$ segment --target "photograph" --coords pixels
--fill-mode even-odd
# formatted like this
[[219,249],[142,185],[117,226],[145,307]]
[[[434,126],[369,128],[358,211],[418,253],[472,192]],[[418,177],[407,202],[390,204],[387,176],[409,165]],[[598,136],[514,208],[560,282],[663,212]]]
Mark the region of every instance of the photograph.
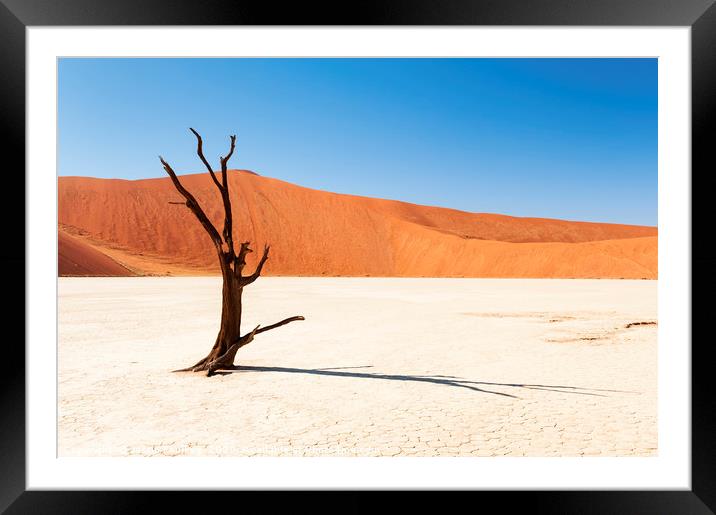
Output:
[[58,57],[57,71],[57,457],[555,457],[658,457],[657,293],[659,276],[659,59],[650,57]]

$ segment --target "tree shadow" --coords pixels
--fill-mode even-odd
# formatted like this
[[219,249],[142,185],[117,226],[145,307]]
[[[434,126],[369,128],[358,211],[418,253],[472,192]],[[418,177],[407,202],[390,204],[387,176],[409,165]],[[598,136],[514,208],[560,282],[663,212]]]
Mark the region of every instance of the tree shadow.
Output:
[[247,366],[235,366],[232,370],[216,371],[216,375],[226,375],[235,373],[266,372],[317,375],[321,376],[344,377],[409,382],[429,383],[462,388],[478,392],[513,398],[520,398],[514,395],[482,388],[474,385],[487,386],[496,386],[550,391],[554,392],[593,396],[605,397],[607,396],[599,392],[637,393],[618,390],[597,389],[568,386],[533,384],[485,382],[466,380],[455,376],[437,375],[413,375],[391,374],[360,372],[349,372],[344,370],[351,369],[373,368],[369,365],[364,366],[311,369],[284,367]]

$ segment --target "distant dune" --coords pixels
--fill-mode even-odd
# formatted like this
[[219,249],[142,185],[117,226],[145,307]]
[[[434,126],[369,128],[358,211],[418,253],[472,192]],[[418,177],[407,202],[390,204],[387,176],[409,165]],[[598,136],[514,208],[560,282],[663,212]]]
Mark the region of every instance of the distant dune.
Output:
[[[596,278],[657,278],[657,231],[655,227],[579,222],[475,213],[313,190],[245,171],[232,170],[228,173],[233,207],[235,241],[251,241],[257,251],[268,241],[273,249],[263,273],[268,275],[349,276]],[[163,274],[197,275],[218,273],[214,250],[209,238],[186,206],[169,204],[183,200],[167,178],[132,181],[81,177],[58,178],[60,275],[81,275],[68,273],[68,256],[92,256],[92,265],[74,257],[74,262],[90,270],[99,265],[97,253],[119,267],[109,269],[105,260],[96,275],[126,275],[128,268],[140,274]],[[192,191],[216,226],[220,228],[224,217],[220,196],[207,173],[179,176],[184,185]],[[253,266],[259,252],[249,255],[249,268]],[[77,255],[79,244],[85,245]]]
[[58,271],[60,276],[129,276],[136,275],[107,256],[86,243],[62,231],[58,232]]

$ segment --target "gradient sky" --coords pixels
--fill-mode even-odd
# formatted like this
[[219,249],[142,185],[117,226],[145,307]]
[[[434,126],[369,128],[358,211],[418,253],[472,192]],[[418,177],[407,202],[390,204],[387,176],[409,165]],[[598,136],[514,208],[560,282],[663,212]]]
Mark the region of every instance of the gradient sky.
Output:
[[228,134],[237,134],[237,151],[229,165],[311,188],[482,212],[576,220],[657,225],[657,59],[124,59],[63,58],[59,61],[58,121],[59,137],[58,174],[131,179],[166,176],[156,156],[163,155],[178,173],[202,172],[203,168],[195,153],[195,138],[187,129],[194,126],[204,137],[206,157],[213,163],[228,150]]

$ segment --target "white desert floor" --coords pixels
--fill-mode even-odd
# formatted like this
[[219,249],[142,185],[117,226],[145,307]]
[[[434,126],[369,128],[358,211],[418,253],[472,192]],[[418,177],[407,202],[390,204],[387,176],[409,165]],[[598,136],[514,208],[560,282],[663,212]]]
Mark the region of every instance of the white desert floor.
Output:
[[220,310],[220,278],[60,278],[59,283],[59,456],[201,456],[497,456],[657,455],[657,281],[331,278],[261,278],[245,291],[245,328],[299,314],[307,318],[260,335],[236,355],[240,370],[208,378],[201,374],[169,372],[192,364],[207,353],[215,338]]

